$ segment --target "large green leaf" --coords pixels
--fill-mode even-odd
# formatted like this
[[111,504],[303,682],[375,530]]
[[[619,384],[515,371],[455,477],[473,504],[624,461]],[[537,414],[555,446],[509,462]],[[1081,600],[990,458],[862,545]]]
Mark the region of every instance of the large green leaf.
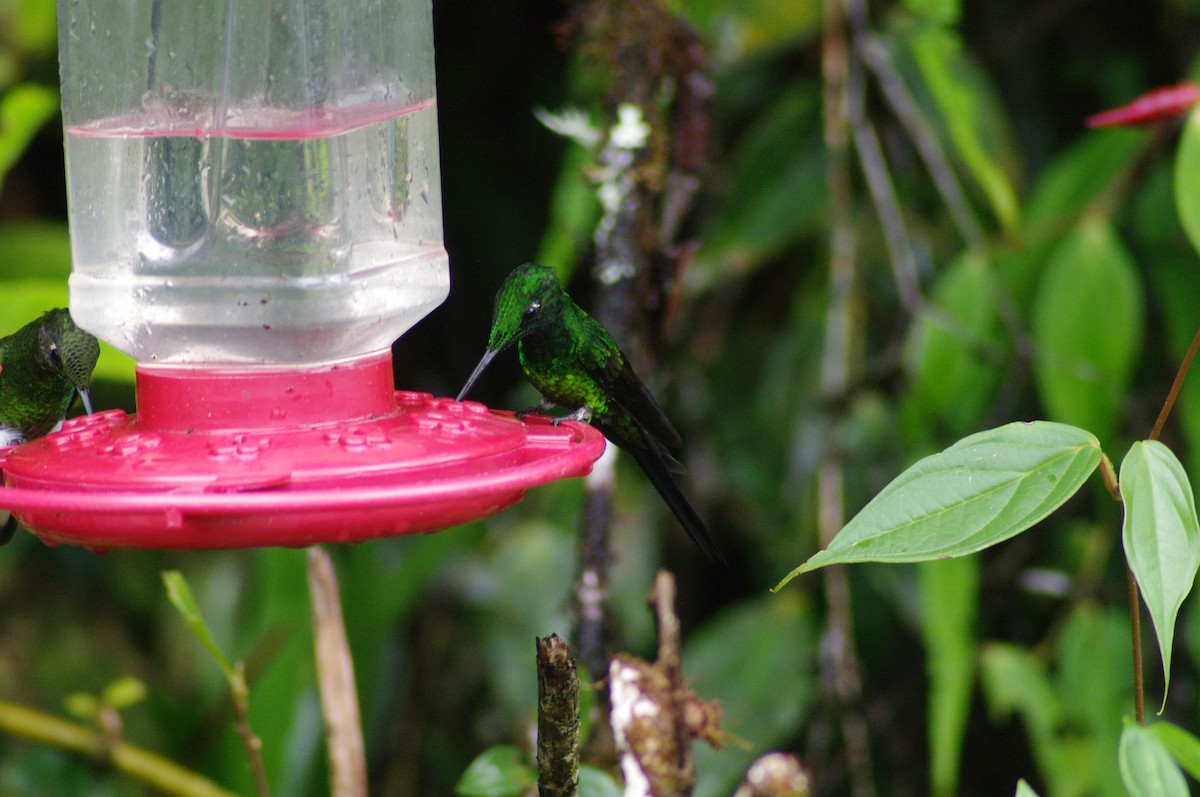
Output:
[[1121,735],[1118,756],[1121,778],[1130,797],[1188,797],[1189,791],[1182,772],[1169,753],[1155,737],[1140,726],[1129,724]]
[[979,562],[977,558],[960,558],[921,564],[919,581],[922,616],[922,632],[930,687],[928,698],[931,793],[941,797],[957,795],[961,754],[974,684],[975,640],[975,619],[979,593]]
[[796,575],[828,564],[865,561],[915,562],[967,555],[1001,542],[1036,524],[1072,496],[1098,465],[1102,456],[1098,440],[1086,430],[1050,422],[1037,421],[1028,423],[1013,423],[969,436],[942,452],[920,460],[895,479],[837,534],[829,545],[787,576],[776,589]]
[[1196,107],[1189,116],[1183,130],[1175,162],[1175,200],[1177,212],[1183,227],[1194,249],[1200,252],[1200,107]]
[[1159,643],[1164,673],[1164,696],[1170,681],[1170,665],[1175,622],[1179,608],[1191,590],[1200,564],[1200,523],[1197,518],[1193,492],[1186,473],[1175,455],[1162,443],[1152,440],[1135,443],[1121,465],[1119,482],[1124,505],[1123,542],[1128,562],[1135,576],[1152,618]]
[[1050,257],[1033,306],[1033,333],[1036,346],[1035,375],[1041,399],[1051,419],[1085,428],[1107,443],[1115,431],[1133,367],[1141,349],[1144,300],[1132,260],[1107,221],[1087,217]]

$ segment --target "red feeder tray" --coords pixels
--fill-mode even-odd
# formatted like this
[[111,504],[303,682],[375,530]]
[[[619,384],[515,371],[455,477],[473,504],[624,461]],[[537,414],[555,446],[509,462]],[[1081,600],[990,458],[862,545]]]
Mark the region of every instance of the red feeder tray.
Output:
[[0,491],[0,502],[48,544],[71,543],[95,549],[124,548],[194,549],[308,545],[325,542],[351,542],[398,534],[435,531],[495,514],[521,499],[528,488],[562,478],[586,475],[605,447],[604,438],[589,426],[568,421],[556,426],[544,417],[528,416],[522,421],[478,404],[393,389],[390,351],[314,368],[249,370],[140,365],[137,371],[138,415],[112,410],[68,420],[61,431],[9,450],[1,460],[7,489]]

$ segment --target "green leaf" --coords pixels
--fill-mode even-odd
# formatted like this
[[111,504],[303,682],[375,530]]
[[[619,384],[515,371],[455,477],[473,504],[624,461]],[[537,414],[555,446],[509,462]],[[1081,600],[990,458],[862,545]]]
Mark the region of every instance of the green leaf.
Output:
[[567,146],[551,196],[548,222],[538,249],[537,262],[559,267],[577,262],[581,253],[590,244],[592,231],[601,211],[595,187],[588,178],[587,170],[594,162],[594,155],[586,148],[572,141]]
[[1168,751],[1179,765],[1195,779],[1200,779],[1200,739],[1182,728],[1169,722],[1158,722],[1148,726],[1144,729]]
[[1118,753],[1119,770],[1125,787],[1131,797],[1188,797],[1189,791],[1183,774],[1165,747],[1151,734],[1139,726],[1129,723],[1122,732]]
[[915,30],[909,40],[913,55],[928,90],[939,110],[942,124],[944,124],[960,158],[986,196],[998,221],[1007,229],[1015,228],[1018,216],[1018,204],[1015,191],[1007,176],[987,146],[988,129],[978,90],[964,76],[970,74],[959,36],[952,29],[931,25]]
[[1041,662],[1032,654],[1014,645],[1003,643],[991,643],[983,648],[980,655],[981,684],[992,715],[995,719],[1015,713],[1021,717],[1029,738],[1029,746],[1037,760],[1039,770],[1048,783],[1050,794],[1086,794],[1087,773],[1080,772],[1066,754],[1059,732],[1064,720],[1059,696]]
[[1191,112],[1183,129],[1175,161],[1174,185],[1176,210],[1182,225],[1194,249],[1200,252],[1200,106]]
[[826,550],[817,553],[775,586],[777,590],[797,575],[829,564],[862,561],[915,562],[968,555],[1007,539],[1036,524],[1072,496],[1101,461],[1100,443],[1087,431],[1062,424],[1036,421],[1012,423],[966,437],[946,450],[920,460],[895,479],[837,534]]
[[1111,129],[1090,132],[1052,161],[1043,172],[1026,202],[1023,225],[1025,236],[1039,242],[1050,236],[1060,236],[1063,231],[1075,225],[1089,204],[1122,175],[1144,147],[1147,135],[1144,131]]
[[456,785],[455,792],[462,797],[519,797],[537,786],[535,771],[526,762],[525,756],[517,747],[503,745],[489,748],[472,761]]
[[961,8],[959,0],[905,0],[905,5],[915,14],[931,22],[949,26],[956,25],[959,21],[961,14]]
[[1175,623],[1179,608],[1191,590],[1200,564],[1200,522],[1197,518],[1193,492],[1186,473],[1175,455],[1162,443],[1152,440],[1135,443],[1121,465],[1119,480],[1125,513],[1122,537],[1127,559],[1152,617],[1159,643],[1164,673],[1164,698],[1170,682],[1170,665]]
[[1023,779],[1019,779],[1014,797],[1038,797],[1037,792]]
[[169,600],[179,612],[194,635],[208,651],[228,680],[232,681],[238,674],[218,648],[201,614],[189,584],[180,571],[166,571],[162,576]]
[[975,557],[923,563],[919,569],[923,640],[930,686],[928,698],[931,791],[935,795],[950,797],[957,794],[960,762],[974,681],[975,641],[975,611],[978,601],[980,563]]
[[998,289],[982,252],[966,252],[937,277],[931,289],[929,307],[919,314],[906,342],[905,356],[911,376],[911,385],[903,407],[917,429],[942,428],[958,436],[976,428],[993,400],[1000,376],[999,362],[1005,351],[1002,347],[995,298]]
[[64,709],[69,714],[79,719],[90,723],[96,720],[99,707],[99,702],[95,696],[90,693],[81,691],[67,694],[63,700]]
[[[1120,724],[1116,720],[1132,703],[1130,672],[1131,651],[1127,611],[1082,603],[1074,607],[1058,635],[1055,668],[1054,689],[1063,708],[1054,742],[1060,749],[1060,758],[1072,772],[1059,772],[1056,777],[1063,782],[1087,784],[1081,792],[1052,788],[1048,781],[1045,790],[1049,793],[1087,793],[1102,797],[1123,797],[1116,757],[1112,754],[1119,744]],[[1061,733],[1064,727],[1072,728],[1069,734]]]
[[585,765],[580,767],[579,797],[621,797],[622,791],[612,777],[605,771],[595,767]]
[[105,702],[114,708],[120,710],[130,707],[146,699],[147,691],[145,684],[140,680],[131,676],[124,676],[118,678],[106,685],[102,693],[102,697]]
[[40,85],[28,83],[15,86],[0,96],[0,186],[5,175],[20,157],[35,134],[58,110],[58,95],[54,90]]
[[1036,348],[1035,375],[1041,399],[1052,419],[1086,428],[1106,443],[1115,432],[1134,363],[1141,350],[1144,298],[1131,258],[1106,220],[1085,219],[1051,256],[1034,301],[1032,325]]

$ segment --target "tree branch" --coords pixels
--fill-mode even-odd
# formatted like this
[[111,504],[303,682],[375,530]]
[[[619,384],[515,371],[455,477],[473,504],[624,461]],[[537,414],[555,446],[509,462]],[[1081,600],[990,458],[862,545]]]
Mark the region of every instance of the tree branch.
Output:
[[143,748],[122,741],[112,744],[99,733],[86,727],[31,708],[0,700],[0,732],[29,742],[51,746],[83,756],[101,766],[110,767],[123,774],[136,779],[163,794],[173,797],[238,797],[233,793],[225,790],[203,777]]
[[565,642],[555,634],[536,640],[536,654],[538,678],[538,719],[537,756],[539,797],[574,797],[578,793],[580,748],[580,685],[575,663]]

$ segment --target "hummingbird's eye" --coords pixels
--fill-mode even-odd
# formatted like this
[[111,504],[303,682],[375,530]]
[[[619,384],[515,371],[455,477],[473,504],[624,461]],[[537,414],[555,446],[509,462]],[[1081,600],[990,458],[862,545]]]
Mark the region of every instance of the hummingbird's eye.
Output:
[[61,370],[63,366],[60,353],[59,353],[57,344],[51,344],[49,351],[49,355],[52,362],[57,368]]
[[541,305],[539,301],[534,301],[529,304],[524,313],[524,319],[532,319],[541,309]]

